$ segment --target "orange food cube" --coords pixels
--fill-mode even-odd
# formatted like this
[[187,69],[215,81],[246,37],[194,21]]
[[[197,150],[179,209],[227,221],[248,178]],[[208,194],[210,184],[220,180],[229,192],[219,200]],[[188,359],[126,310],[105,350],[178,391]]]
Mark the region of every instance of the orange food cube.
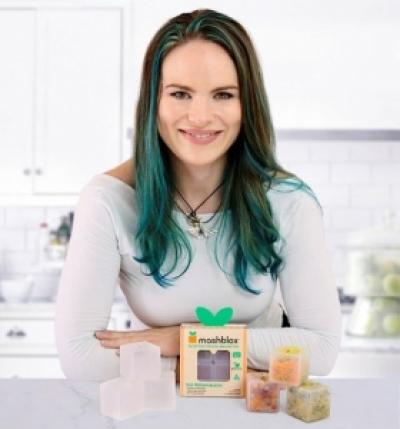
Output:
[[304,349],[297,346],[288,345],[290,346],[281,346],[273,351],[270,358],[269,371],[269,380],[278,383],[282,383],[288,386],[298,386],[302,383],[307,380],[308,376],[309,363],[309,359]]

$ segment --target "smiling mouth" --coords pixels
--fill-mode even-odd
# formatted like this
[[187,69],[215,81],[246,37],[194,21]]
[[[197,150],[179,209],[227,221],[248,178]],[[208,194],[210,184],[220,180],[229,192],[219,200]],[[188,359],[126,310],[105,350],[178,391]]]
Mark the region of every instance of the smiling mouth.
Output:
[[223,131],[207,131],[203,130],[202,132],[195,132],[184,130],[179,130],[180,133],[187,139],[193,143],[197,144],[206,143],[210,143],[216,139],[222,132]]
[[218,134],[222,132],[221,130],[213,131],[209,130],[211,131],[204,130],[202,131],[186,130],[180,129],[179,131],[185,134],[188,134],[197,138],[205,137],[209,137],[213,135]]

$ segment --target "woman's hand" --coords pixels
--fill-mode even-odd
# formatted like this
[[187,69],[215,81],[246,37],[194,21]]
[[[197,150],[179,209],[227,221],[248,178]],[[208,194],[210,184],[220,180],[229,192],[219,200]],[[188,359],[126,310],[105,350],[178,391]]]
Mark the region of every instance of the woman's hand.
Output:
[[104,330],[95,332],[95,337],[99,340],[101,345],[106,348],[117,349],[116,352],[119,356],[119,345],[134,342],[147,341],[159,347],[161,355],[167,357],[171,357],[179,355],[180,351],[180,326],[170,326],[168,327],[152,328],[140,331],[116,331]]

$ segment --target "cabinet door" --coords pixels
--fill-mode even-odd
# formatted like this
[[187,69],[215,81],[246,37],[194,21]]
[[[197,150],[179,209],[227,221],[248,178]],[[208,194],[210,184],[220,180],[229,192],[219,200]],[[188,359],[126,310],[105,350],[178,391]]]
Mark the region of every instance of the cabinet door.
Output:
[[65,377],[58,358],[56,357],[31,356],[27,357],[17,355],[12,357],[6,356],[0,356],[0,378],[56,378],[60,379]]
[[33,119],[34,107],[33,103],[34,91],[34,34],[35,14],[34,10],[8,10],[2,9],[0,13],[0,56],[1,60],[0,77],[0,194],[26,194],[31,193],[32,181],[29,172],[32,162],[33,132]]
[[75,9],[37,10],[37,59],[38,63],[35,168],[36,173],[33,177],[35,194],[66,194],[79,192],[84,184],[95,174],[106,170],[121,161],[122,144],[121,123],[121,9]]

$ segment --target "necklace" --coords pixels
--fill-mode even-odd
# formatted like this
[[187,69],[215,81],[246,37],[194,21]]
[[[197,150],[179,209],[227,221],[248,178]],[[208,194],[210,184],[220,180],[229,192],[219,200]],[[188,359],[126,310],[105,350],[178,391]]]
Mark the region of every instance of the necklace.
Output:
[[197,214],[197,210],[223,185],[222,181],[221,184],[209,195],[195,208],[193,209],[191,205],[188,203],[179,190],[175,187],[176,191],[188,207],[190,211],[188,215],[175,201],[177,207],[185,216],[189,224],[188,232],[192,234],[193,236],[198,237],[203,236],[201,237],[207,238],[217,232],[217,229],[213,228],[209,229],[205,228],[204,225],[212,220],[216,215],[219,211],[222,205],[222,201],[214,214],[210,218],[205,221],[201,221]]

